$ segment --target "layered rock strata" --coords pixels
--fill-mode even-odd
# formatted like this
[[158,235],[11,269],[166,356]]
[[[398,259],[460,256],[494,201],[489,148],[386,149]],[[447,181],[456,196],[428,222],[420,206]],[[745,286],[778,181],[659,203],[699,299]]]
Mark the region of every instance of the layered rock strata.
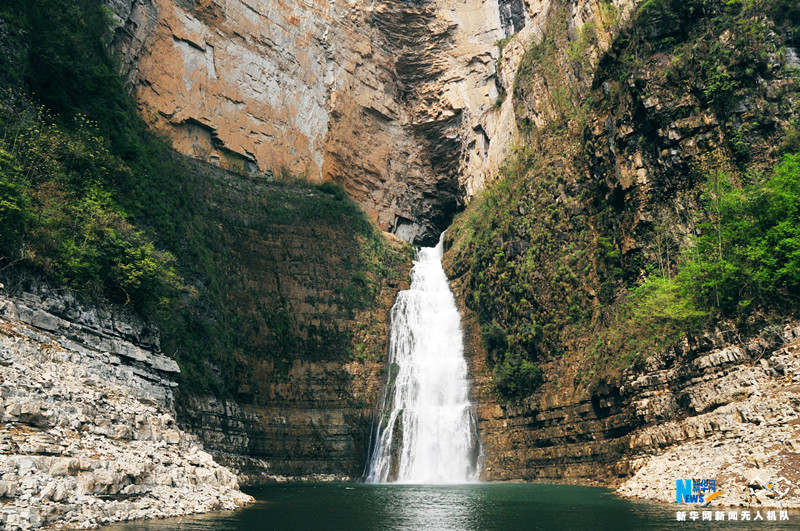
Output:
[[338,481],[357,480],[363,474],[373,426],[374,404],[377,400],[378,390],[383,381],[382,363],[356,361],[345,363],[335,361],[321,362],[295,360],[276,372],[272,361],[255,364],[256,377],[252,379],[256,401],[227,399],[206,395],[194,396],[188,395],[179,400],[178,414],[182,425],[200,437],[205,448],[213,453],[216,459],[236,472],[241,481],[252,484],[289,481]]
[[[466,350],[474,383],[474,397],[485,458],[483,480],[541,480],[618,485],[641,469],[621,490],[625,495],[674,500],[674,480],[679,477],[715,477],[733,493],[726,502],[734,505],[768,503],[748,497],[750,481],[758,475],[800,480],[796,473],[800,450],[797,409],[800,399],[798,350],[800,346],[800,328],[796,324],[766,338],[760,337],[741,342],[726,334],[699,337],[657,357],[650,357],[641,371],[628,371],[615,383],[590,388],[549,386],[546,392],[511,405],[501,402],[494,392],[493,373],[487,363],[473,319],[468,314],[464,322],[468,332]],[[569,377],[576,369],[556,360],[545,368]],[[786,498],[785,506],[797,506],[797,497]],[[652,487],[643,487],[650,480]]]
[[[466,157],[464,174],[461,179],[461,187],[467,200],[490,183],[497,175],[507,157],[521,141],[517,124],[519,117],[515,108],[519,103],[513,96],[517,86],[515,79],[525,51],[532,45],[541,42],[548,25],[553,17],[567,16],[569,40],[579,40],[583,28],[588,24],[594,29],[597,41],[582,53],[581,60],[589,64],[595,64],[603,52],[611,45],[615,32],[629,21],[640,1],[636,0],[616,0],[608,2],[597,0],[586,0],[566,4],[552,0],[542,0],[517,3],[513,1],[501,2],[501,18],[509,17],[508,22],[513,30],[501,44],[496,73],[497,86],[500,94],[493,107],[481,114],[475,129],[480,132],[483,138],[474,140],[480,148],[483,157]],[[541,127],[552,121],[554,117],[551,99],[554,92],[565,87],[549,86],[540,72],[534,72],[533,107],[536,111],[536,125]],[[573,61],[562,61],[554,57],[548,60],[563,71],[565,85],[581,86],[586,80],[585,71],[574,67]],[[614,13],[614,22],[610,21],[608,13]]]
[[[259,172],[282,167],[311,179],[340,181],[383,228],[416,243],[431,243],[459,205],[492,179],[516,136],[515,75],[527,45],[540,39],[555,8],[567,19],[565,44],[579,43],[588,22],[599,28],[580,61],[555,58],[565,83],[589,87],[601,54],[611,47],[614,33],[639,3],[634,1],[568,3],[507,1],[463,4],[444,0],[426,2],[274,3],[234,0],[224,1],[112,0],[120,24],[113,46],[121,60],[130,86],[150,124],[171,136],[178,150],[224,166]],[[519,405],[502,405],[491,392],[491,372],[479,347],[473,345],[472,367],[487,457],[487,479],[600,478],[614,482],[643,466],[642,456],[705,435],[719,421],[704,417],[712,409],[747,416],[752,409],[739,398],[768,390],[775,367],[748,367],[765,346],[757,342],[735,345],[722,336],[700,339],[651,362],[643,385],[635,378],[587,390],[552,389]],[[214,452],[250,480],[307,477],[312,470],[327,477],[356,477],[360,471],[379,374],[379,364],[350,365],[340,359],[287,359],[278,357],[251,362],[237,398],[183,395],[181,416]],[[659,202],[680,187],[671,177],[689,174],[699,153],[727,150],[725,132],[717,119],[689,97],[673,101],[674,88],[646,69],[635,73],[627,85],[602,76],[594,78],[601,110],[590,113],[586,130],[589,172],[608,183],[608,202],[624,201],[622,253],[638,248],[641,228],[659,218]],[[785,122],[791,82],[779,78],[768,80],[733,113],[745,121],[762,107]],[[521,107],[529,124],[542,128],[554,119],[556,86],[534,71]],[[248,245],[241,246],[247,286],[257,285],[263,268],[252,260],[264,245],[282,244],[246,226]],[[781,432],[792,419],[780,399],[761,420]],[[689,192],[673,201],[680,212],[690,212],[693,206]],[[751,150],[756,163],[770,145],[765,141]],[[253,296],[241,305],[255,316],[259,308]],[[664,422],[676,422],[674,431],[655,433]],[[710,395],[710,406],[697,403],[694,394]],[[289,297],[311,296],[307,284]],[[272,292],[286,285],[279,271]],[[734,382],[726,389],[713,388],[713,382]],[[254,348],[268,344],[254,332]],[[496,41],[515,33],[500,51]],[[550,373],[571,370],[553,362]],[[313,314],[312,304],[298,305]]]
[[[771,51],[762,57],[765,74],[746,81],[732,94],[729,108],[721,111],[708,104],[689,79],[666,76],[666,65],[675,64],[663,51],[640,59],[635,68],[621,76],[617,69],[625,53],[638,53],[625,48],[627,40],[613,41],[620,26],[639,4],[637,2],[614,2],[615,15],[609,18],[610,4],[555,2],[542,5],[542,18],[531,16],[532,22],[504,47],[501,77],[516,88],[498,112],[516,116],[521,128],[541,133],[550,151],[529,157],[547,161],[564,180],[548,191],[545,185],[534,192],[534,179],[547,183],[549,169],[536,165],[530,193],[542,193],[542,212],[500,200],[497,211],[514,212],[506,231],[499,222],[485,240],[497,245],[503,259],[484,262],[471,280],[464,278],[463,261],[444,256],[470,335],[471,371],[487,460],[485,479],[535,479],[618,483],[648,461],[640,458],[661,453],[675,444],[674,457],[697,440],[697,447],[714,447],[709,454],[717,458],[729,447],[731,460],[741,464],[732,482],[747,481],[742,457],[757,437],[744,437],[754,426],[763,426],[765,436],[788,440],[789,449],[798,436],[793,434],[791,408],[795,393],[776,366],[770,364],[782,355],[776,349],[797,338],[797,330],[787,330],[780,338],[773,334],[768,342],[752,337],[748,341],[730,333],[696,337],[645,365],[641,372],[607,377],[605,383],[586,388],[589,381],[601,379],[589,373],[596,355],[580,338],[593,328],[582,323],[560,335],[559,354],[539,353],[545,382],[535,395],[517,403],[507,403],[496,392],[493,369],[478,334],[477,316],[467,306],[482,311],[485,319],[512,322],[528,302],[540,307],[561,303],[571,295],[591,302],[594,312],[614,304],[598,295],[597,263],[588,265],[577,292],[550,297],[576,271],[551,258],[569,256],[567,248],[583,248],[580,238],[582,215],[594,215],[599,204],[604,216],[595,216],[586,229],[593,231],[610,219],[614,244],[625,259],[620,266],[641,278],[648,274],[633,264],[639,255],[654,264],[663,249],[653,250],[652,227],[659,225],[668,228],[673,246],[697,229],[692,225],[702,187],[698,185],[711,168],[733,169],[747,159],[751,168],[771,169],[777,156],[776,146],[796,118],[797,84],[793,61]],[[514,280],[514,271],[493,268],[499,263],[531,264],[536,255],[524,252],[545,242],[566,251],[539,255],[536,275],[526,283]],[[487,305],[476,301],[487,294],[475,286],[496,283],[494,292],[518,296],[487,319]],[[528,42],[540,42],[542,28],[549,32],[542,45],[528,54],[524,77],[514,81],[527,34]],[[760,405],[742,401],[749,395],[777,393],[780,397]],[[764,43],[783,43],[775,29],[766,30]],[[553,325],[544,311],[529,321],[533,325]],[[593,102],[578,114],[563,111],[583,100]],[[551,206],[562,217],[548,227],[546,210]],[[741,415],[735,423],[724,422],[711,413]],[[539,220],[544,232],[529,229],[521,220]],[[717,41],[735,50],[730,34],[723,33]],[[658,31],[663,21],[655,20],[647,30]]]
[[[224,312],[200,309],[207,324],[230,323],[223,332],[235,335],[235,340],[209,352],[200,361],[187,345],[175,344],[176,358],[196,367],[195,378],[185,377],[176,395],[177,419],[186,430],[197,434],[207,451],[239,473],[246,482],[274,481],[289,477],[299,480],[316,475],[334,478],[357,478],[363,473],[374,407],[383,377],[382,370],[389,312],[397,291],[404,288],[411,260],[408,245],[390,235],[349,231],[366,221],[346,197],[338,199],[317,188],[284,186],[257,178],[246,178],[210,171],[198,186],[209,186],[202,194],[207,216],[220,231],[215,233],[211,257],[220,267],[219,277],[225,279],[223,295]],[[372,245],[386,246],[380,256],[365,256],[365,238],[373,238]],[[348,218],[357,214],[359,224]]]
[[252,499],[238,490],[238,478],[201,449],[195,438],[176,426],[171,382],[179,367],[159,352],[157,335],[132,316],[119,312],[106,312],[83,305],[70,294],[55,293],[34,284],[32,291],[20,292],[13,297],[0,293],[0,440],[0,526],[6,529],[27,529],[49,526],[84,528],[131,519],[165,517],[240,507]]
[[[701,413],[681,421],[673,420],[651,426],[631,436],[629,446],[649,454],[631,459],[630,466],[637,472],[619,487],[618,492],[624,496],[674,502],[675,479],[700,478],[716,479],[716,488],[728,493],[714,501],[715,505],[741,506],[800,507],[800,414],[800,339],[796,338],[768,357],[733,368],[720,379],[704,380],[695,384],[691,398],[693,408]],[[663,372],[637,378],[632,384],[646,390],[636,404],[637,410],[646,417],[658,416],[669,402],[669,396],[658,392],[668,378]],[[730,348],[699,358],[695,364],[708,367],[735,362],[745,354],[738,348]],[[778,488],[766,488],[771,480]]]

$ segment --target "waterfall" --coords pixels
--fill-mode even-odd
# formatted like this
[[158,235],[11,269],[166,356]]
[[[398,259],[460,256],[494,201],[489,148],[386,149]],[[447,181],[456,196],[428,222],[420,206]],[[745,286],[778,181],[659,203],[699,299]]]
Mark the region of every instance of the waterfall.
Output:
[[463,355],[463,340],[458,309],[441,262],[443,245],[442,238],[434,248],[420,248],[412,272],[411,289],[400,292],[391,312],[389,383],[386,388],[366,480],[371,483],[395,482],[406,483],[461,483],[478,480],[480,451],[473,408],[470,404],[466,362]]

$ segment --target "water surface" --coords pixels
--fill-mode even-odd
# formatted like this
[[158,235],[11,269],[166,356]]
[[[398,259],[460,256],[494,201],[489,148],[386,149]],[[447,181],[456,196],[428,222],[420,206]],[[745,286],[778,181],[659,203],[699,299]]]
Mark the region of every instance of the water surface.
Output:
[[619,499],[610,489],[561,485],[529,484],[474,484],[451,486],[345,484],[292,484],[272,485],[249,490],[257,499],[256,503],[238,511],[134,523],[110,527],[118,531],[141,531],[206,530],[220,531],[321,529],[328,530],[512,530],[517,529],[638,531],[645,530],[722,529],[753,530],[764,529],[777,530],[800,529],[800,512],[789,512],[789,522],[766,521],[766,512],[762,510],[764,521],[676,522],[677,504],[659,504]]

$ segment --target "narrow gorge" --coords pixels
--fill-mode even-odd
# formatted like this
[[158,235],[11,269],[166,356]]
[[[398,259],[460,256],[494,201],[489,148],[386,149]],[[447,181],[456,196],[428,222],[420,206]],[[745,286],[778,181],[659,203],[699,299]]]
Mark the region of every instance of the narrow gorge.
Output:
[[99,525],[241,507],[252,499],[239,489],[274,483],[355,482],[440,483],[534,481],[613,487],[623,497],[674,502],[676,479],[713,478],[730,506],[800,508],[800,484],[778,499],[754,478],[800,482],[800,26],[800,7],[792,0],[422,0],[284,0],[8,0],[0,10],[0,326],[0,520],[9,529]]

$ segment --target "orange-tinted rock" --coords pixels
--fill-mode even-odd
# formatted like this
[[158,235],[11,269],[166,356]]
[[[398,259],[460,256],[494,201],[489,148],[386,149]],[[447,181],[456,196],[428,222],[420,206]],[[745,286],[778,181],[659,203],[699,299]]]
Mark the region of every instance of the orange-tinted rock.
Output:
[[391,230],[407,240],[430,243],[447,226],[462,197],[467,174],[482,163],[487,138],[480,125],[480,116],[492,108],[498,94],[494,75],[498,50],[496,43],[504,34],[496,1],[477,4],[443,0],[419,4],[390,1],[275,2],[263,0],[205,0],[193,2],[176,0],[110,1],[120,20],[113,46],[123,65],[123,72],[147,122],[170,138],[179,151],[222,166],[262,172],[284,168],[314,181],[330,180],[341,183],[384,230]]

